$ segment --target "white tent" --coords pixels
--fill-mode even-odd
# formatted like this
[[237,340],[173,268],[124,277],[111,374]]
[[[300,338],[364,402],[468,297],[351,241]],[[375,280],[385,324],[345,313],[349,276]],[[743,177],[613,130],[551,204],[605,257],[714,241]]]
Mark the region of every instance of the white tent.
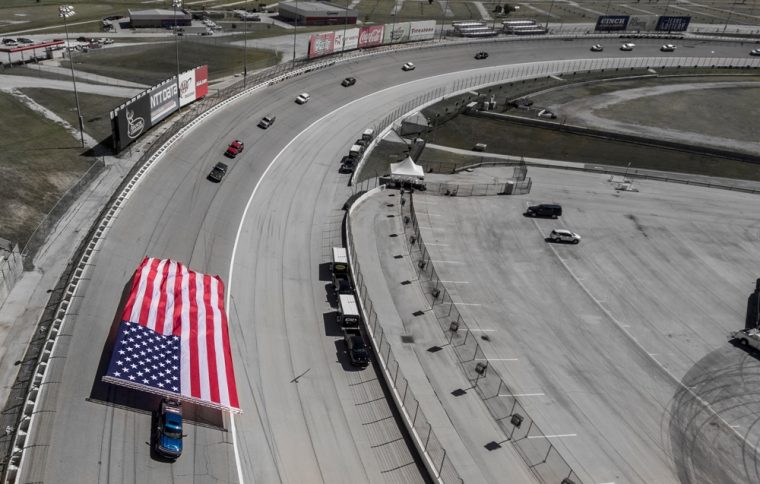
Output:
[[394,177],[415,177],[420,179],[424,178],[424,171],[422,167],[414,163],[411,157],[408,157],[401,162],[391,164],[391,175]]

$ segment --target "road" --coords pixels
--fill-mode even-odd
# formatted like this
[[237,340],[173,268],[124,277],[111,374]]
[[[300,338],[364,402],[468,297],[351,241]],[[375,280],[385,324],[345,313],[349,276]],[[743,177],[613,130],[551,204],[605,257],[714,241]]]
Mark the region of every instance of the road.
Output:
[[[55,352],[34,429],[27,442],[23,481],[64,482],[421,482],[423,474],[402,438],[372,367],[362,372],[349,371],[332,319],[323,271],[331,247],[340,241],[341,204],[347,196],[346,177],[337,175],[337,162],[365,126],[378,122],[395,107],[430,90],[503,64],[588,56],[587,44],[578,42],[544,41],[533,43],[487,44],[492,54],[486,63],[472,59],[476,46],[411,51],[359,60],[268,87],[224,108],[182,139],[141,181],[103,241],[86,276],[89,281],[77,297]],[[189,412],[198,425],[188,425],[185,455],[173,465],[150,458],[148,443],[155,401],[140,394],[98,384],[120,301],[132,272],[144,255],[177,258],[196,270],[219,274],[228,282],[230,326],[241,405],[245,413],[233,421],[215,412]],[[232,163],[226,179],[219,185],[208,182],[205,176],[233,137],[246,140],[246,151]],[[271,112],[277,115],[277,123],[266,132],[254,126],[260,117]],[[309,90],[313,99],[303,107],[293,104],[295,94]],[[720,55],[743,55],[744,48],[720,45]],[[338,81],[349,74],[360,81],[350,89],[341,88]],[[419,66],[415,72],[401,72],[400,65],[410,60]],[[693,55],[705,55],[707,46],[695,47]]]

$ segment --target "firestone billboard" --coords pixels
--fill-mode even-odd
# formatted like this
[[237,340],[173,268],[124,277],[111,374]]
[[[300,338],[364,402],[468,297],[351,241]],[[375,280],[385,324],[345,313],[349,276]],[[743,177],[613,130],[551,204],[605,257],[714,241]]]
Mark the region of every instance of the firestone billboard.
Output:
[[436,24],[435,20],[429,20],[427,21],[411,22],[410,35],[409,41],[413,41],[432,40],[435,36],[435,30]]
[[128,101],[110,113],[115,152],[119,152],[129,145],[155,125],[179,108],[208,95],[208,70],[206,64],[179,74],[179,78],[173,77],[141,93]]

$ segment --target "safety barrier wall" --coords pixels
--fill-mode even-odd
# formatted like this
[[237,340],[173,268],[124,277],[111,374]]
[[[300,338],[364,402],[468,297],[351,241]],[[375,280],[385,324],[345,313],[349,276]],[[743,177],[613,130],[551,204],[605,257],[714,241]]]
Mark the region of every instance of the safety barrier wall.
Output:
[[0,305],[1,307],[23,271],[23,261],[19,249],[18,244],[13,244],[6,247],[0,244]]
[[[382,369],[383,377],[393,397],[398,410],[415,446],[420,454],[431,478],[436,482],[446,484],[463,482],[424,414],[409,385],[408,381],[400,370],[400,366],[393,354],[391,346],[380,323],[367,289],[358,259],[352,233],[350,219],[353,210],[367,197],[386,188],[382,185],[366,192],[354,201],[347,213],[346,228],[349,264],[356,291],[356,296],[363,318],[365,331],[371,341],[377,361]],[[367,186],[372,182],[367,181]]]
[[582,484],[580,479],[542,431],[495,369],[489,366],[487,358],[478,342],[478,338],[469,328],[447,290],[441,282],[421,235],[414,208],[412,191],[401,196],[408,197],[409,203],[401,203],[402,219],[410,256],[418,276],[418,282],[450,346],[458,357],[462,370],[488,409],[491,415],[507,437],[505,441],[492,443],[498,446],[508,443],[513,445],[524,461],[542,483]]

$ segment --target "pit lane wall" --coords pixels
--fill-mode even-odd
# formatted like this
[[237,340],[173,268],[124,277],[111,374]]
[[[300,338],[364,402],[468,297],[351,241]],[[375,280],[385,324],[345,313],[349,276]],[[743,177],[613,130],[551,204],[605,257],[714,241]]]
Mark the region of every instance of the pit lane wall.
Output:
[[308,58],[310,59],[342,52],[386,45],[429,40],[434,39],[436,24],[435,19],[415,22],[404,22],[380,25],[371,25],[358,28],[345,28],[334,31],[317,33],[310,36],[308,51]]

